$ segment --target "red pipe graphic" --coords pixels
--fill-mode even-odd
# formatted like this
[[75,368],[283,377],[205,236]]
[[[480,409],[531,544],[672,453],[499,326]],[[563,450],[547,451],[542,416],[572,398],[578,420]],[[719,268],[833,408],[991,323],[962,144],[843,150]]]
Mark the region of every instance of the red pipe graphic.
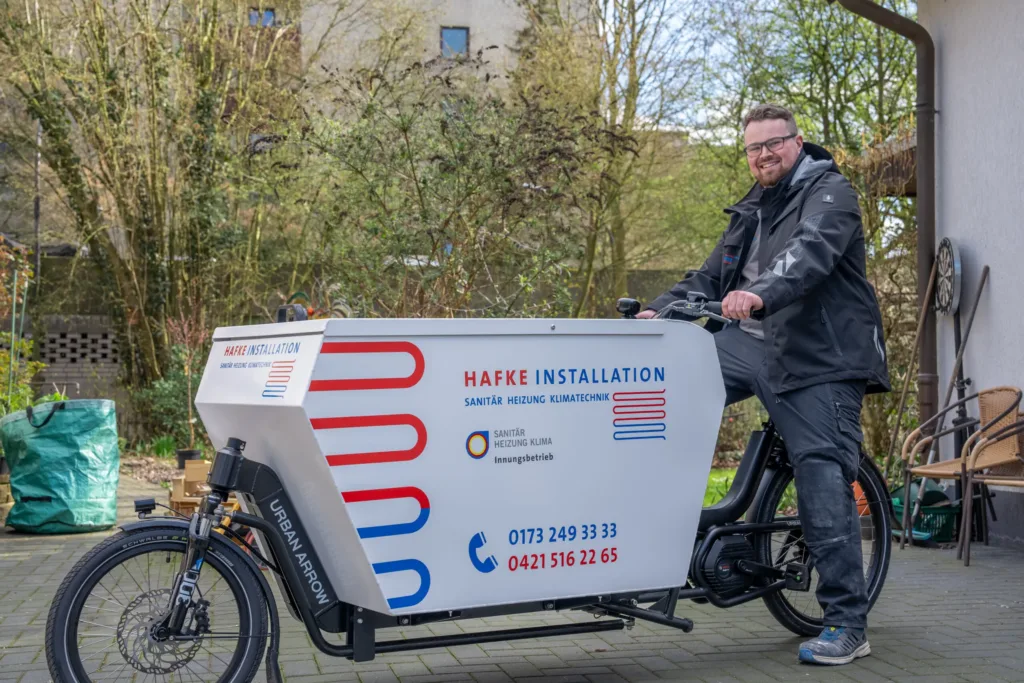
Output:
[[408,341],[388,341],[386,342],[324,342],[321,348],[321,354],[333,354],[406,353],[413,357],[414,365],[413,373],[406,377],[327,379],[312,380],[308,391],[332,391],[394,389],[408,388],[417,384],[423,376],[425,365],[423,354],[417,346]]
[[408,414],[314,418],[309,419],[314,430],[407,425],[416,430],[417,438],[416,442],[410,449],[346,454],[333,454],[325,456],[330,466],[337,466],[408,461],[415,459],[424,451],[427,441],[427,431],[422,421],[414,415]]

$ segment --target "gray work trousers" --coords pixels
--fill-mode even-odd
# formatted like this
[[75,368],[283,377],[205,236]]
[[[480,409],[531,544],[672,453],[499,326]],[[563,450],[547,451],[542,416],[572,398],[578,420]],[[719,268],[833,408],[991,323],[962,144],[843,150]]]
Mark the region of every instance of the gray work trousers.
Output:
[[823,609],[825,626],[865,628],[868,604],[860,538],[860,523],[852,488],[858,472],[862,435],[859,419],[866,383],[862,381],[827,382],[775,395],[767,385],[764,344],[734,324],[714,333],[725,386],[726,406],[756,395],[765,407],[784,443],[794,471],[800,520],[818,579],[816,596]]

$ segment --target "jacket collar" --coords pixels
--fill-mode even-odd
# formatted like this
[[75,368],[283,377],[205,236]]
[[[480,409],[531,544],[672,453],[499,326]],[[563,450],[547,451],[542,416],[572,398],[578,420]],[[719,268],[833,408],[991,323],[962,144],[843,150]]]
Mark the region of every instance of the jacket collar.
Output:
[[724,210],[728,213],[753,214],[762,206],[786,200],[798,191],[805,184],[816,179],[826,172],[840,172],[831,154],[822,147],[804,141],[802,151],[792,169],[772,188],[764,188],[755,181],[744,197],[734,204]]

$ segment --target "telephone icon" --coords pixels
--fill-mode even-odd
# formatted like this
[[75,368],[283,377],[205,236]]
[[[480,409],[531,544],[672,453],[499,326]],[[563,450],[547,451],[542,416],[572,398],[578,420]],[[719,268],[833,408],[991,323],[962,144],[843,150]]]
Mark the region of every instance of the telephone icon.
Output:
[[482,573],[488,573],[497,568],[498,564],[496,558],[492,555],[483,560],[480,559],[478,552],[486,543],[486,538],[483,532],[479,532],[472,537],[469,543],[469,557],[475,568]]

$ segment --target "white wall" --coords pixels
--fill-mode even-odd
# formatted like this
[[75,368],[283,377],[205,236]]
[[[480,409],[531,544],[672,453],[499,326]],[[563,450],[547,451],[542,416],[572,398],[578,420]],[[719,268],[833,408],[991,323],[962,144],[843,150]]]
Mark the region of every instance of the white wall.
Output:
[[[919,21],[931,33],[937,48],[937,241],[947,236],[959,246],[964,265],[964,288],[961,309],[965,324],[984,264],[991,269],[964,358],[964,370],[973,381],[972,390],[1000,384],[1024,387],[1024,0],[919,0]],[[1024,495],[1000,491],[999,521],[992,534],[1024,537]],[[939,317],[939,400],[943,397],[955,357],[951,318]]]

